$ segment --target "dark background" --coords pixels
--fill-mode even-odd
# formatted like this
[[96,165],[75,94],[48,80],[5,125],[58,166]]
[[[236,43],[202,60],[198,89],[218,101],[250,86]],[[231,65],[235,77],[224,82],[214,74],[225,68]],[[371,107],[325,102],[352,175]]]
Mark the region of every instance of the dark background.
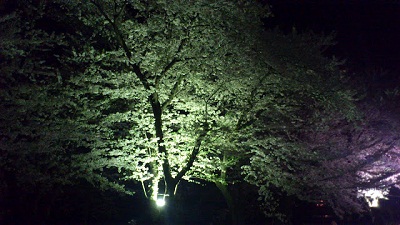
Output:
[[273,27],[278,26],[282,29],[288,31],[294,27],[300,31],[307,31],[311,30],[315,32],[328,34],[332,32],[336,32],[337,45],[328,52],[342,59],[347,59],[348,65],[359,73],[364,72],[368,70],[381,68],[386,70],[398,75],[400,71],[400,1],[377,0],[373,1],[331,0],[270,0],[268,2],[275,17],[266,19],[266,27]]

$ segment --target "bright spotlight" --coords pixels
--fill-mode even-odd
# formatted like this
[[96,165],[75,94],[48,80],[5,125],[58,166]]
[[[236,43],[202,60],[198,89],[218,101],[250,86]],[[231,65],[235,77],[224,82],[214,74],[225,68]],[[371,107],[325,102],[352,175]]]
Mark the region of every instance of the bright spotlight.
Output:
[[156,205],[159,207],[161,207],[165,206],[166,203],[164,198],[158,198],[156,201]]

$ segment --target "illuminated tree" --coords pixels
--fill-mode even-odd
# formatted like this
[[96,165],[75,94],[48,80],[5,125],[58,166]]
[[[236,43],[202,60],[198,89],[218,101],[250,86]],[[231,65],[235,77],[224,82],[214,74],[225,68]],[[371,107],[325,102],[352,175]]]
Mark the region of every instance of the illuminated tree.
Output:
[[[244,167],[249,171],[247,178],[250,182],[260,187],[261,194],[268,200],[273,197],[271,187],[278,187],[289,195],[293,195],[303,200],[312,201],[322,200],[334,209],[335,213],[340,216],[353,213],[362,213],[369,208],[363,197],[370,197],[372,190],[379,190],[383,192],[373,192],[377,196],[384,197],[384,193],[388,193],[389,187],[398,187],[399,169],[398,159],[399,144],[397,112],[394,107],[387,105],[378,106],[375,101],[365,100],[356,107],[360,112],[360,118],[354,121],[349,121],[337,114],[329,115],[324,114],[318,116],[326,121],[322,123],[314,123],[306,129],[302,129],[297,136],[293,135],[292,140],[296,137],[300,138],[293,143],[283,139],[280,143],[273,139],[266,139],[266,151],[255,150],[256,154],[252,157],[251,166]],[[370,205],[379,199],[367,199]],[[263,162],[269,162],[270,167],[262,167]],[[281,149],[280,154],[275,153],[274,149]],[[288,165],[283,168],[282,164]]]
[[[73,47],[72,57],[64,58],[64,63],[70,73],[63,75],[64,89],[62,94],[74,103],[70,117],[81,131],[85,131],[89,151],[74,157],[74,164],[86,177],[99,176],[111,180],[110,174],[117,172],[126,180],[136,180],[141,182],[146,196],[155,201],[160,192],[173,197],[180,180],[185,179],[191,180],[196,179],[211,181],[217,184],[229,203],[228,183],[234,181],[228,174],[251,161],[251,167],[243,166],[245,175],[250,177],[254,168],[264,167],[277,175],[286,174],[282,169],[290,166],[290,160],[302,164],[294,159],[308,156],[309,152],[290,139],[300,129],[309,129],[309,125],[321,120],[316,114],[323,111],[341,109],[345,114],[352,111],[348,98],[349,94],[341,89],[337,62],[321,56],[320,47],[327,45],[330,39],[322,39],[312,35],[299,35],[285,36],[276,31],[262,34],[257,6],[246,2],[224,2],[194,1],[189,4],[178,1],[131,2],[117,1],[111,4],[105,1],[71,1],[61,7],[78,30],[70,33],[70,41]],[[278,156],[271,162],[264,159],[253,165],[258,154],[271,148],[271,142],[274,147],[272,152]],[[259,174],[256,179],[264,180],[273,178]],[[165,190],[159,190],[160,180],[165,182]],[[229,208],[234,211],[232,203]]]
[[[399,171],[398,163],[399,139],[397,127],[398,120],[393,112],[389,112],[388,107],[380,109],[370,102],[366,105],[361,107],[364,114],[363,120],[355,126],[350,124],[338,126],[339,124],[331,124],[331,130],[324,135],[320,134],[314,142],[315,146],[324,150],[325,154],[329,155],[328,160],[321,164],[320,172],[326,170],[325,175],[320,174],[318,184],[326,187],[320,189],[327,189],[325,198],[331,201],[332,205],[348,206],[352,208],[360,208],[356,211],[362,210],[361,203],[357,204],[356,197],[362,196],[363,191],[367,191],[373,189],[388,191],[390,187],[394,187],[398,183]],[[335,207],[342,213],[348,211],[348,208]],[[348,202],[351,196],[354,202]]]
[[[351,121],[356,117],[350,94],[343,86],[337,60],[323,57],[321,49],[331,44],[331,37],[323,38],[313,33],[284,35],[277,31],[264,32],[259,19],[267,13],[253,1],[223,1],[201,0],[191,1],[89,0],[85,1],[49,1],[45,18],[51,20],[53,26],[33,26],[27,37],[18,37],[20,45],[2,45],[11,55],[1,55],[7,60],[2,69],[2,85],[8,85],[1,93],[2,118],[1,130],[7,131],[1,149],[8,161],[3,162],[2,167],[15,163],[9,156],[16,141],[23,145],[17,155],[41,156],[42,150],[46,150],[43,163],[46,167],[56,164],[63,182],[69,182],[71,178],[83,178],[100,188],[113,188],[127,192],[123,187],[123,182],[133,180],[141,183],[145,195],[154,202],[160,194],[173,198],[181,180],[214,182],[224,195],[233,214],[235,207],[228,186],[241,180],[257,186],[267,202],[272,189],[278,189],[289,195],[306,195],[305,199],[317,198],[332,199],[332,205],[343,205],[351,201],[333,202],[343,197],[354,197],[354,191],[334,193],[332,183],[361,176],[360,171],[370,171],[341,166],[339,170],[334,166],[349,159],[342,154],[362,152],[366,149],[352,150],[365,140],[354,142],[350,150],[343,147],[343,137],[327,142],[332,134],[340,131],[330,127],[334,121]],[[6,40],[12,40],[20,32],[9,28]],[[28,60],[23,62],[32,71],[18,70],[23,57]],[[342,175],[327,179],[326,173]],[[33,170],[42,167],[33,163]],[[30,134],[21,136],[25,130]]]
[[[162,179],[167,186],[161,192],[173,197],[180,180],[196,176],[190,172],[193,167],[207,167],[214,171],[219,171],[218,161],[223,149],[206,147],[212,145],[216,146],[213,134],[234,124],[239,124],[242,117],[241,112],[236,113],[234,109],[243,106],[242,102],[258,83],[262,74],[268,75],[268,69],[259,62],[253,62],[261,28],[259,21],[260,11],[257,6],[246,2],[219,1],[215,2],[205,1],[150,1],[116,1],[112,4],[105,1],[70,1],[69,4],[61,5],[66,11],[79,20],[73,20],[80,29],[71,35],[71,39],[74,44],[73,56],[64,60],[66,66],[70,68],[71,74],[64,75],[66,84],[63,94],[76,103],[71,119],[78,121],[77,125],[83,130],[87,129],[87,142],[90,146],[91,151],[74,158],[74,162],[82,169],[81,173],[102,174],[106,177],[115,168],[126,180],[136,180],[142,182],[145,195],[154,200],[159,193],[158,186]],[[208,176],[212,176],[211,170]]]
[[[330,115],[326,112],[336,113],[352,121],[356,115],[351,99],[351,92],[347,91],[341,80],[341,75],[337,67],[341,63],[322,55],[322,49],[332,44],[332,36],[323,37],[312,33],[299,34],[294,31],[291,35],[285,35],[276,30],[264,32],[262,45],[257,49],[260,53],[258,59],[266,63],[269,76],[258,76],[259,80],[250,92],[242,95],[243,100],[235,112],[241,112],[244,116],[237,123],[233,122],[225,132],[220,130],[211,136],[216,139],[220,137],[217,148],[226,150],[220,154],[218,163],[212,165],[213,170],[202,167],[194,171],[203,175],[203,179],[215,182],[226,198],[231,210],[235,212],[234,199],[230,196],[228,185],[237,182],[242,182],[244,176],[250,184],[254,184],[260,187],[260,194],[264,195],[277,188],[286,189],[295,188],[296,183],[285,181],[284,177],[289,174],[287,170],[295,165],[305,167],[308,161],[304,161],[307,157],[311,161],[317,161],[321,159],[310,153],[311,151],[303,146],[301,133],[319,126],[324,126]],[[275,202],[271,198],[266,198],[265,203],[268,210],[273,212]],[[291,174],[293,180],[296,175]]]

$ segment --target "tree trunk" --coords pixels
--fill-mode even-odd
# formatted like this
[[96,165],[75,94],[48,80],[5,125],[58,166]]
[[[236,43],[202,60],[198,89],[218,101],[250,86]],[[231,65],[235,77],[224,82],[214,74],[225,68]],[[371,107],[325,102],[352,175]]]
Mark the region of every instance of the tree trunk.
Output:
[[220,182],[215,182],[215,183],[217,187],[221,192],[226,202],[230,213],[232,225],[238,225],[239,223],[239,217],[238,215],[236,206],[235,201],[230,192],[227,184],[224,184]]

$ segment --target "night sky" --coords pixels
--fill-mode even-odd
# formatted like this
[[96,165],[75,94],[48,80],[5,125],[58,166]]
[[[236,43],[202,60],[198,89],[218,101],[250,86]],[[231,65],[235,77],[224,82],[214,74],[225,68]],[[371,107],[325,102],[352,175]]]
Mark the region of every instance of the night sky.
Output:
[[348,65],[353,68],[362,71],[370,69],[382,69],[389,70],[392,76],[399,74],[400,68],[400,1],[390,1],[382,0],[378,1],[326,0],[315,1],[307,0],[269,0],[275,17],[267,19],[267,26],[273,27],[277,25],[284,30],[289,30],[293,27],[301,31],[307,31],[311,30],[316,32],[328,34],[334,31],[336,34],[337,45],[331,49],[329,53],[348,60]]

